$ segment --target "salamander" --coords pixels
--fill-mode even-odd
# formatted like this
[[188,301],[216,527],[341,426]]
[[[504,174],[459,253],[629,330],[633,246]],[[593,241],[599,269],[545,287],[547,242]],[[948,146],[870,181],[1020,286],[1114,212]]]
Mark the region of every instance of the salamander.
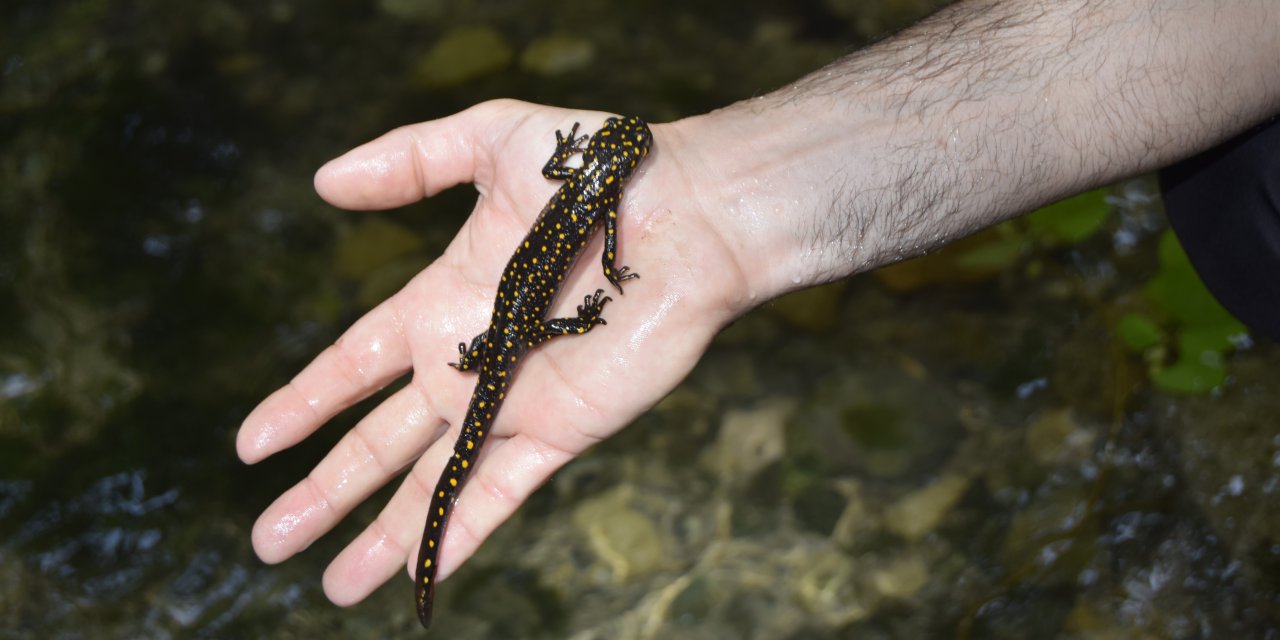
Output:
[[[636,117],[610,117],[593,136],[577,136],[578,122],[564,135],[557,129],[555,150],[541,170],[545,179],[562,181],[505,267],[499,283],[489,326],[468,343],[458,343],[459,359],[450,365],[461,371],[478,371],[478,379],[452,455],[441,475],[431,501],[418,556],[415,580],[417,612],[424,628],[430,626],[439,549],[452,507],[476,460],[521,359],[527,351],[555,337],[570,334],[584,334],[606,321],[599,315],[610,300],[602,288],[584,297],[575,317],[547,318],[548,312],[572,266],[601,225],[605,232],[602,262],[605,279],[621,293],[623,282],[639,277],[626,266],[616,266],[619,206],[625,184],[648,154],[653,139],[647,123]],[[580,152],[581,167],[566,166],[566,161]]]

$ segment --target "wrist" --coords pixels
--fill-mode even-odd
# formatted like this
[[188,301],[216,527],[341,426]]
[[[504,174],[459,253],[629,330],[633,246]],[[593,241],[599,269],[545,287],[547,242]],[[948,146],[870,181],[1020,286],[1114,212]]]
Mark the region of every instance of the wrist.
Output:
[[842,278],[876,262],[874,247],[866,243],[867,229],[851,228],[866,219],[849,218],[834,209],[846,198],[850,183],[869,184],[869,177],[849,175],[871,165],[872,152],[858,144],[874,124],[851,113],[834,113],[838,105],[816,105],[812,99],[801,104],[784,101],[779,94],[770,94],[666,125],[681,148],[681,173],[688,177],[690,195],[739,264],[745,289],[737,313],[788,291]]

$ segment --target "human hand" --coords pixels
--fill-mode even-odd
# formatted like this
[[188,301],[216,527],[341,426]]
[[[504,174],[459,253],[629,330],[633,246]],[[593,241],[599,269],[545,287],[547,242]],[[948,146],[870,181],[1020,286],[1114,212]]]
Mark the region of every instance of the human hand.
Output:
[[[331,562],[322,579],[326,595],[339,606],[358,602],[415,559],[432,489],[452,449],[476,378],[446,365],[457,358],[457,346],[487,326],[501,270],[557,186],[538,172],[556,145],[553,134],[579,121],[591,132],[606,115],[498,100],[440,120],[399,128],[325,165],[316,175],[316,190],[331,204],[350,209],[383,209],[407,204],[459,183],[474,182],[480,194],[474,212],[442,255],[397,293],[365,315],[285,386],[268,397],[247,417],[236,439],[241,460],[253,464],[308,437],[332,416],[409,372],[411,381],[364,417],[306,477],[283,494],[257,519],[252,535],[255,552],[268,564],[282,561],[310,545],[369,495],[409,466],[408,476],[375,520]],[[555,340],[531,352],[519,369],[474,473],[460,495],[440,552],[439,578],[447,576],[554,471],[593,444],[613,434],[657,402],[689,372],[715,333],[751,304],[737,243],[721,236],[691,187],[703,177],[701,161],[682,166],[681,157],[694,158],[674,125],[654,125],[654,149],[624,193],[619,226],[619,260],[643,275],[606,309],[607,324],[586,335]],[[573,270],[550,317],[569,316],[581,296],[607,286],[598,261],[604,242],[597,236]]]

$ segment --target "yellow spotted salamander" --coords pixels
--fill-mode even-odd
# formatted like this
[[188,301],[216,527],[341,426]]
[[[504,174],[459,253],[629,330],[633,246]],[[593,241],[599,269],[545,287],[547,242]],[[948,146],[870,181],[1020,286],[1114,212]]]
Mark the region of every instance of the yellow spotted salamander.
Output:
[[[610,117],[592,137],[577,137],[577,122],[565,137],[556,130],[556,149],[542,169],[544,178],[563,181],[511,258],[501,276],[490,325],[468,344],[460,342],[458,362],[450,364],[460,371],[478,370],[479,377],[451,458],[441,476],[432,499],[419,552],[415,579],[417,609],[422,626],[430,626],[439,548],[454,501],[466,479],[503,400],[519,359],[529,350],[556,336],[584,333],[607,322],[599,315],[609,299],[600,288],[577,307],[577,317],[557,318],[545,317],[573,264],[601,224],[605,231],[605,246],[602,259],[605,278],[621,292],[621,282],[639,277],[625,266],[615,267],[618,210],[624,185],[649,152],[652,138],[647,124],[637,117]],[[582,154],[580,168],[567,167],[565,163],[574,153]]]

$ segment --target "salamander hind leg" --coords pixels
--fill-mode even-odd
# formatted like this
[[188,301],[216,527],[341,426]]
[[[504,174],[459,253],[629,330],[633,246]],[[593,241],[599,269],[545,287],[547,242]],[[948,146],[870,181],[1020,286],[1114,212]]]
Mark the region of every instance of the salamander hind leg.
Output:
[[629,280],[639,278],[639,273],[631,272],[629,266],[625,266],[614,268],[609,266],[605,266],[605,274],[610,283],[621,293],[623,293],[621,282]]
[[583,304],[577,307],[578,316],[574,317],[549,319],[540,324],[535,333],[531,346],[535,346],[554,337],[573,334],[584,334],[596,326],[608,324],[600,314],[607,303],[611,301],[611,297],[605,296],[603,289],[598,289],[594,294],[585,296]]
[[556,137],[556,149],[543,167],[542,172],[545,178],[563,180],[573,176],[578,170],[563,165],[573,154],[584,151],[583,145],[590,136],[584,135],[580,137],[576,135],[579,125],[576,121],[566,137],[558,129],[555,133]]

